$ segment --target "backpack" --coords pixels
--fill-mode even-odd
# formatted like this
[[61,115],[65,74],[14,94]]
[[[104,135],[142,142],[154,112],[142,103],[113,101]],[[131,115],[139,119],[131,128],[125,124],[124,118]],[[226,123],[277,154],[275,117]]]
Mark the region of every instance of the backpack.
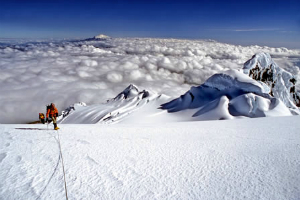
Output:
[[48,110],[51,109],[51,103],[50,105],[46,105],[46,114]]
[[39,119],[44,119],[45,118],[44,113],[39,113]]

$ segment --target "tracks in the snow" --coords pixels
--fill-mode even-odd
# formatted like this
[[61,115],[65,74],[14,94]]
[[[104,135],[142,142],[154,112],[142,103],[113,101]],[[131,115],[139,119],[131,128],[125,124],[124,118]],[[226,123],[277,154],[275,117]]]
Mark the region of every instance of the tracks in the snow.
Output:
[[[39,195],[36,199],[36,200],[40,199],[42,195],[45,191],[50,183],[54,176],[54,175],[58,169],[59,164],[60,160],[62,162],[62,166],[64,179],[64,183],[66,199],[68,200],[67,190],[67,186],[66,182],[64,166],[61,147],[59,133],[57,130],[57,138],[49,133],[48,131],[47,135],[48,134],[54,138],[59,148],[59,156],[55,167],[53,172],[47,182],[47,183]],[[43,129],[33,129],[36,130],[45,130]],[[25,129],[28,130],[33,130],[31,129]],[[19,129],[21,129],[20,127]]]
[[60,155],[62,163],[62,167],[63,171],[64,179],[65,192],[66,198],[68,200],[67,189],[67,187],[65,175],[64,165],[62,153],[61,148],[60,139],[59,135],[59,131],[57,131],[58,137],[58,142],[60,151]]

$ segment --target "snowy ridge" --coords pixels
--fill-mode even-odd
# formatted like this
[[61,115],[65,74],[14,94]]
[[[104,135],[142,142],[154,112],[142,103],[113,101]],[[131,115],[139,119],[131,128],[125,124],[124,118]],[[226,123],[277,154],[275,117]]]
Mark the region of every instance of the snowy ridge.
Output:
[[292,115],[290,111],[279,98],[275,98],[268,94],[269,90],[264,84],[261,84],[242,73],[236,70],[228,70],[221,74],[216,74],[211,77],[203,84],[197,87],[192,87],[190,90],[180,97],[162,105],[160,109],[164,109],[171,113],[177,112],[189,109],[191,110],[195,110],[192,116],[197,120],[232,119],[238,117],[254,117],[277,116],[287,116]]
[[223,73],[217,74],[210,77],[203,85],[209,87],[214,88],[218,90],[223,90],[228,89],[233,87],[237,87],[241,90],[246,91],[258,93],[266,93],[268,90],[260,84],[254,80],[250,79],[246,76],[242,75],[239,71],[235,70],[228,70]]
[[147,104],[151,101],[154,101],[160,98],[160,95],[155,94],[151,94],[146,90],[141,91],[134,85],[130,84],[125,90],[112,99],[107,101],[107,103],[103,104],[98,104],[87,106],[84,104],[75,104],[71,106],[64,111],[63,110],[63,115],[59,119],[59,123],[115,123],[120,121],[127,116],[136,110],[141,108]]

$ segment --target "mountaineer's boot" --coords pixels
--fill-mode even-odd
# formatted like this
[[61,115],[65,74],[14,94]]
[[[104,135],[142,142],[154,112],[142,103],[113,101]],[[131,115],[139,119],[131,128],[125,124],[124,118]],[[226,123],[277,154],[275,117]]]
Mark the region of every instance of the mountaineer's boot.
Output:
[[57,123],[54,123],[54,130],[58,130],[59,128],[58,126],[57,128]]

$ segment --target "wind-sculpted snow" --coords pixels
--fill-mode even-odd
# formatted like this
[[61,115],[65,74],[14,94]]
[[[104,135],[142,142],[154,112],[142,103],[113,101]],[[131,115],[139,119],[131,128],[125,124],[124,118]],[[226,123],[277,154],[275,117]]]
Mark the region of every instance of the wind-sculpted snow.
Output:
[[174,97],[185,92],[192,86],[201,84],[213,74],[220,73],[229,69],[240,69],[245,61],[258,52],[269,52],[283,68],[299,77],[299,59],[300,51],[283,48],[276,48],[253,46],[245,47],[219,43],[214,41],[138,38],[111,38],[98,40],[80,41],[23,42],[3,41],[0,45],[0,103],[2,107],[0,111],[0,123],[23,123],[37,120],[39,112],[45,112],[45,105],[54,102],[58,107],[60,112],[75,102],[85,102],[89,105],[99,104],[116,95],[127,86],[132,83],[153,93],[164,94]]
[[78,124],[85,123],[83,124],[102,123],[114,123],[118,122],[122,120],[136,110],[141,108],[150,102],[155,101],[161,102],[161,96],[156,94],[151,94],[146,90],[141,91],[135,86],[131,84],[122,92],[112,99],[107,101],[107,103],[100,104],[96,104],[88,106],[84,103],[78,103],[71,106],[62,112],[62,114],[58,119],[58,123],[67,123]]
[[241,72],[234,70],[224,71],[222,74],[216,74],[211,77],[203,84],[197,87],[192,87],[190,90],[180,97],[162,105],[161,108],[167,110],[171,113],[178,112],[183,111],[188,109],[195,113],[193,114],[194,120],[209,120],[228,119],[232,119],[235,117],[254,117],[277,116],[286,116],[291,115],[290,111],[279,98],[274,98],[269,95],[270,90],[265,84],[257,82]]

